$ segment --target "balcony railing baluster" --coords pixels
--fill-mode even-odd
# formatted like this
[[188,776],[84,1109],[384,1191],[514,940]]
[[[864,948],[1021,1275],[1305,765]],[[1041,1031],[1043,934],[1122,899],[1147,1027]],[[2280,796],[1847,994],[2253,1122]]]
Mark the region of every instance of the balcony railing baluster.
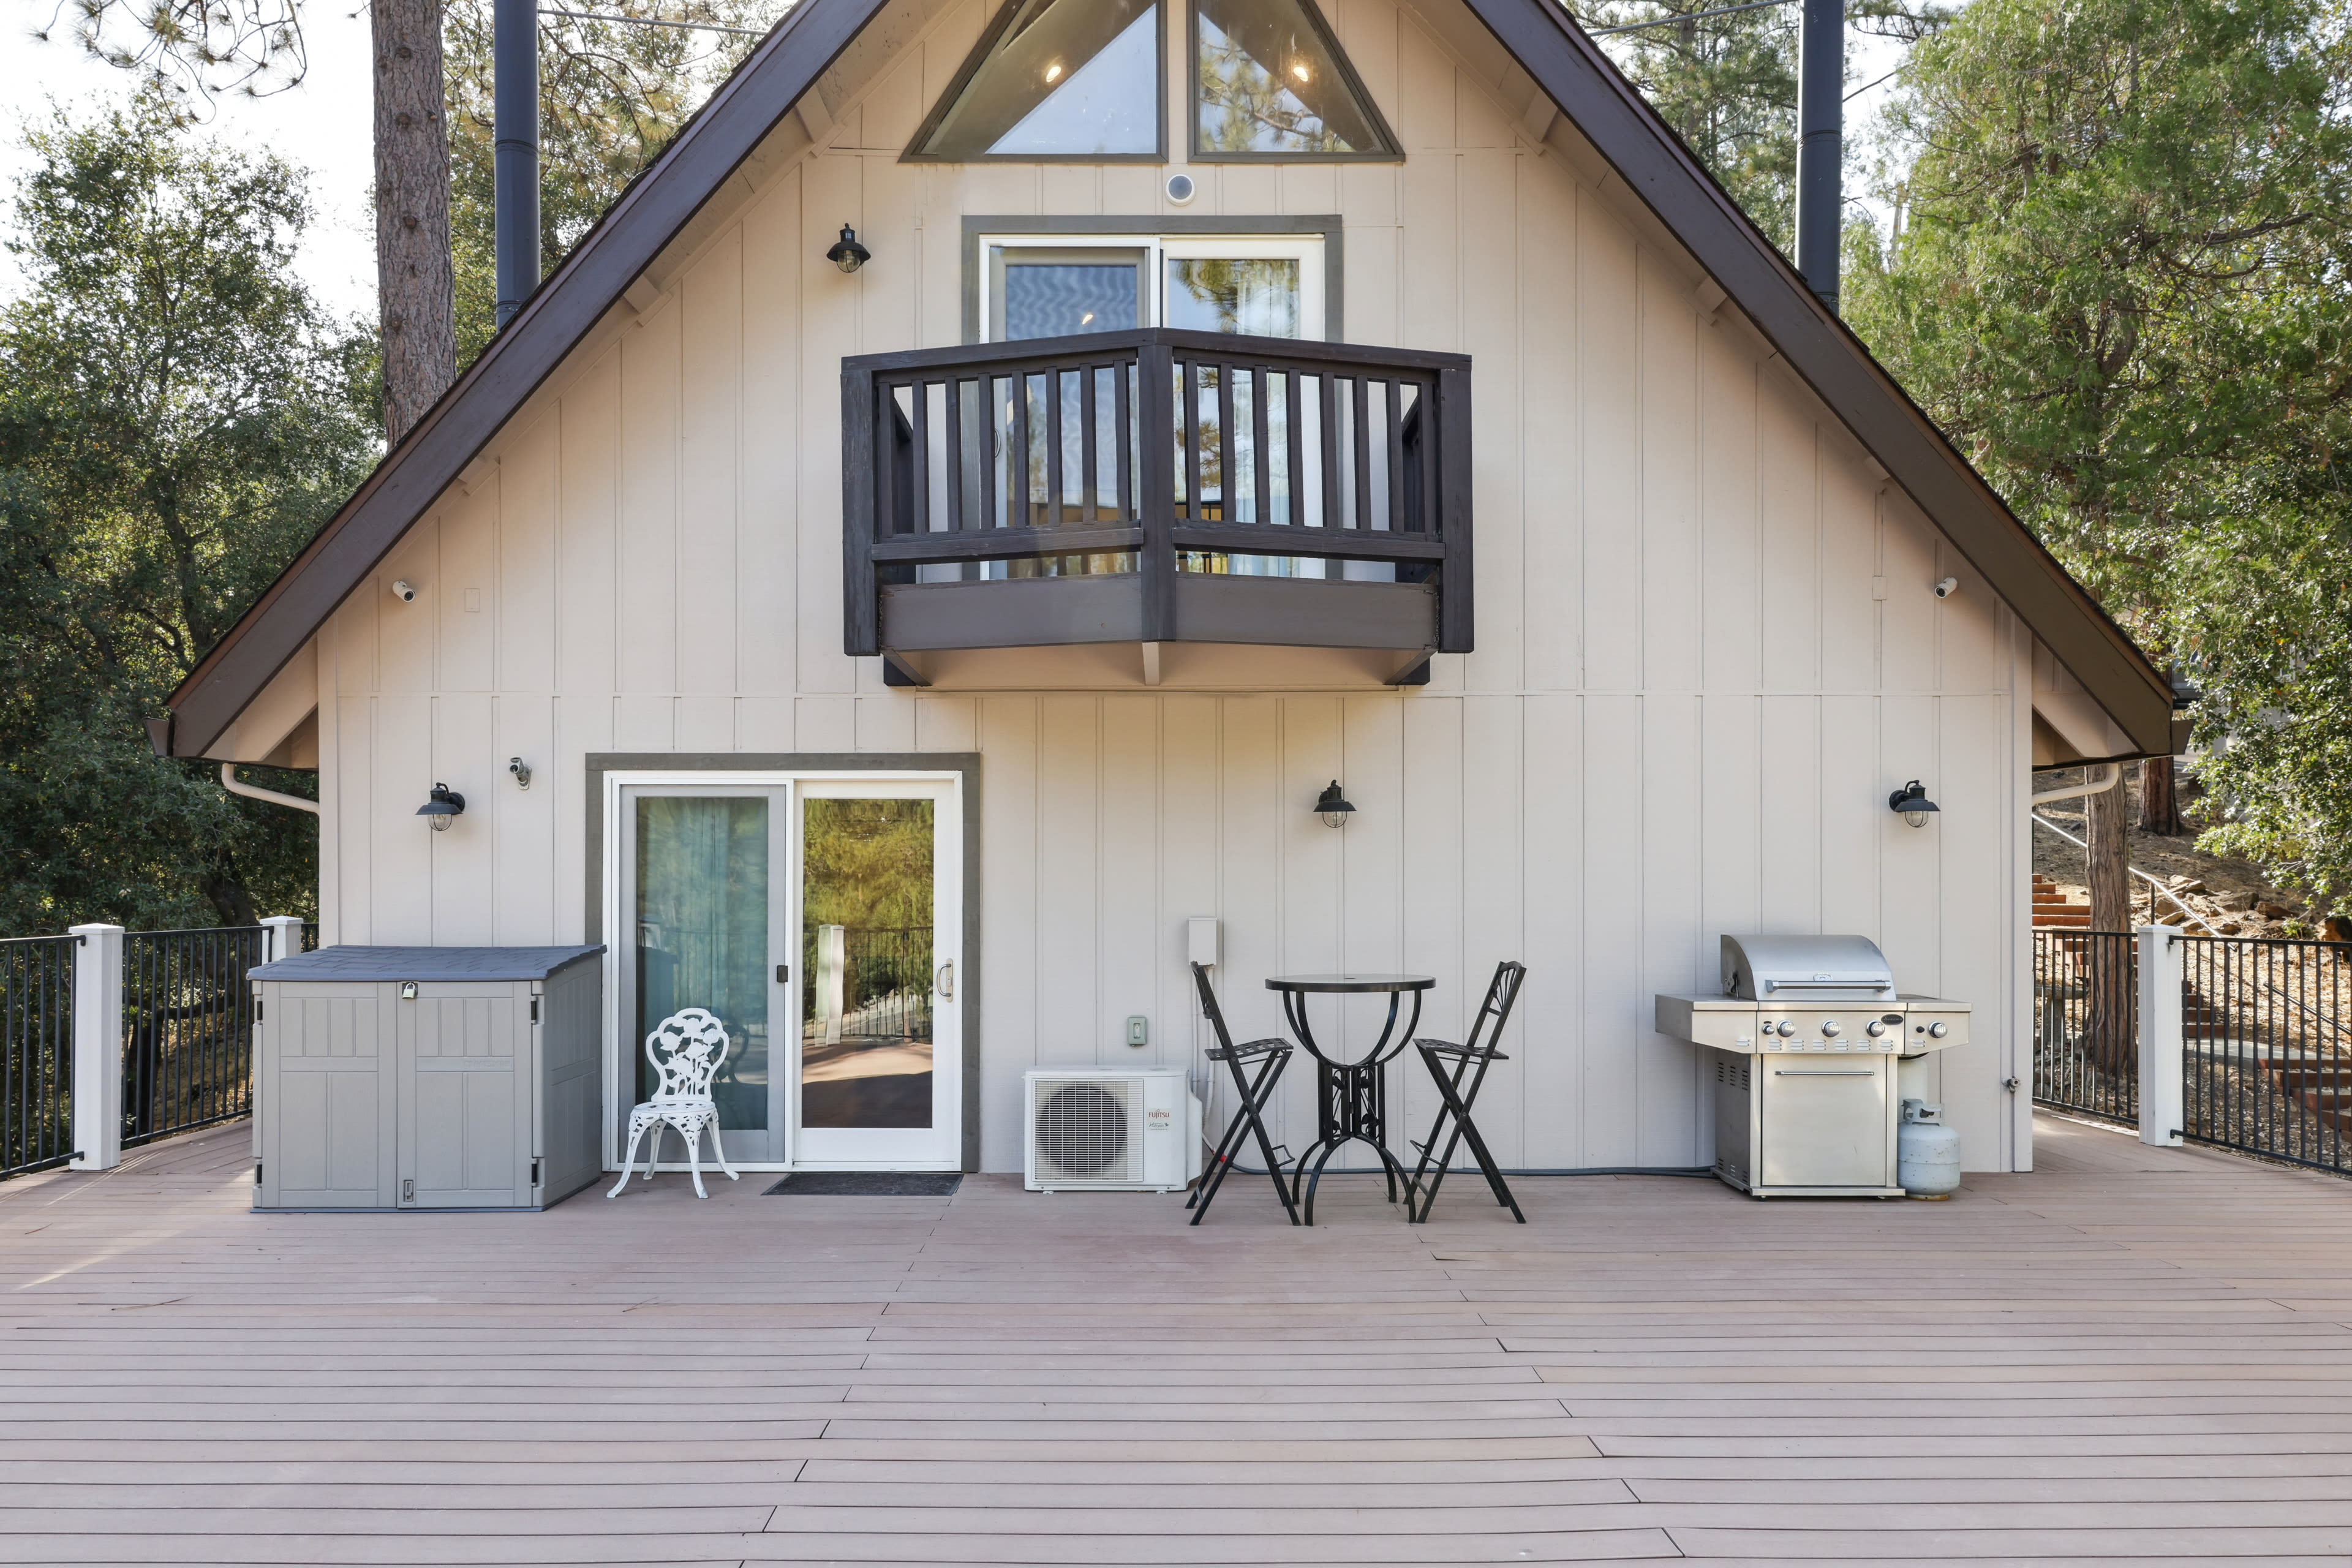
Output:
[[[1194,640],[1456,651],[1468,649],[1469,426],[1446,416],[1449,393],[1466,405],[1468,361],[1457,356],[1293,341],[1150,330],[865,357],[844,361],[845,647],[851,654],[1071,642]],[[980,580],[1086,579],[1055,588],[1027,586],[982,601]],[[1385,564],[1374,574],[1317,563],[1337,560]]]

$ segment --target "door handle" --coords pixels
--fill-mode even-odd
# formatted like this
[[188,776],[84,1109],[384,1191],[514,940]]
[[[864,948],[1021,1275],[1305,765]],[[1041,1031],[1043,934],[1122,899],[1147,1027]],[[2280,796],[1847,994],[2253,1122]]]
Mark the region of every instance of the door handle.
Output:
[[1848,1076],[1876,1077],[1875,1069],[1775,1069],[1775,1076]]
[[952,1000],[954,995],[954,964],[952,961],[939,966],[935,978],[935,984],[938,993],[942,999]]

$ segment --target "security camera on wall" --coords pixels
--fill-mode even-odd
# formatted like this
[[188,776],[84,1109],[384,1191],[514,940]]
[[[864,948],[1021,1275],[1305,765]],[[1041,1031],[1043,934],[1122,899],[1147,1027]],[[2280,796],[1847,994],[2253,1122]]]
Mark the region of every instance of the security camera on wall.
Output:
[[1940,600],[1951,598],[1959,591],[1960,584],[1957,576],[1946,576],[1938,581],[1934,587],[1935,595]]
[[391,586],[391,592],[394,597],[404,603],[413,602],[417,595],[415,588],[405,579],[394,580]]

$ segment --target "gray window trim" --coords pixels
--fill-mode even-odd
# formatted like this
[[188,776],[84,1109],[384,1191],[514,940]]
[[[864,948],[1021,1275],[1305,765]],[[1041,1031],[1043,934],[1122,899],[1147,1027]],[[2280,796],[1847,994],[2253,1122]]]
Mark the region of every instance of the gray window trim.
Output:
[[585,757],[586,821],[586,942],[602,942],[604,775],[611,772],[765,772],[826,771],[881,773],[897,772],[952,773],[959,776],[962,815],[964,952],[959,963],[957,987],[962,1033],[961,1164],[967,1173],[980,1170],[981,900],[980,897],[981,760],[979,753],[699,753],[654,752],[646,753],[590,753]]
[[1343,227],[1339,215],[1231,216],[1210,215],[1097,216],[967,215],[961,219],[962,285],[962,343],[981,342],[982,293],[988,281],[980,242],[984,234],[1076,235],[1147,238],[1179,236],[1313,236],[1322,239],[1326,270],[1324,342],[1344,342]]

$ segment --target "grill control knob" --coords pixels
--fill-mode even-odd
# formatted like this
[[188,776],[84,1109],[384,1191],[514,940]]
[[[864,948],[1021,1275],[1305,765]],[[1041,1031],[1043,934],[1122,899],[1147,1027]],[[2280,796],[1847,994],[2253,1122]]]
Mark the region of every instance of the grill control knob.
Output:
[[1783,1020],[1777,1025],[1777,1032],[1783,1037],[1794,1037],[1796,1031],[1793,1022]]
[[1866,1026],[1866,1034],[1874,1038],[1881,1037],[1885,1033],[1886,1026],[1881,1020],[1874,1020]]
[[1937,1022],[1929,1026],[1928,1032],[1931,1037],[1940,1038],[1946,1037],[1948,1033],[1948,1026],[1942,1022]]
[[1842,1026],[1834,1019],[1824,1021],[1821,1026],[1821,1032],[1824,1037],[1834,1037],[1842,1034]]

